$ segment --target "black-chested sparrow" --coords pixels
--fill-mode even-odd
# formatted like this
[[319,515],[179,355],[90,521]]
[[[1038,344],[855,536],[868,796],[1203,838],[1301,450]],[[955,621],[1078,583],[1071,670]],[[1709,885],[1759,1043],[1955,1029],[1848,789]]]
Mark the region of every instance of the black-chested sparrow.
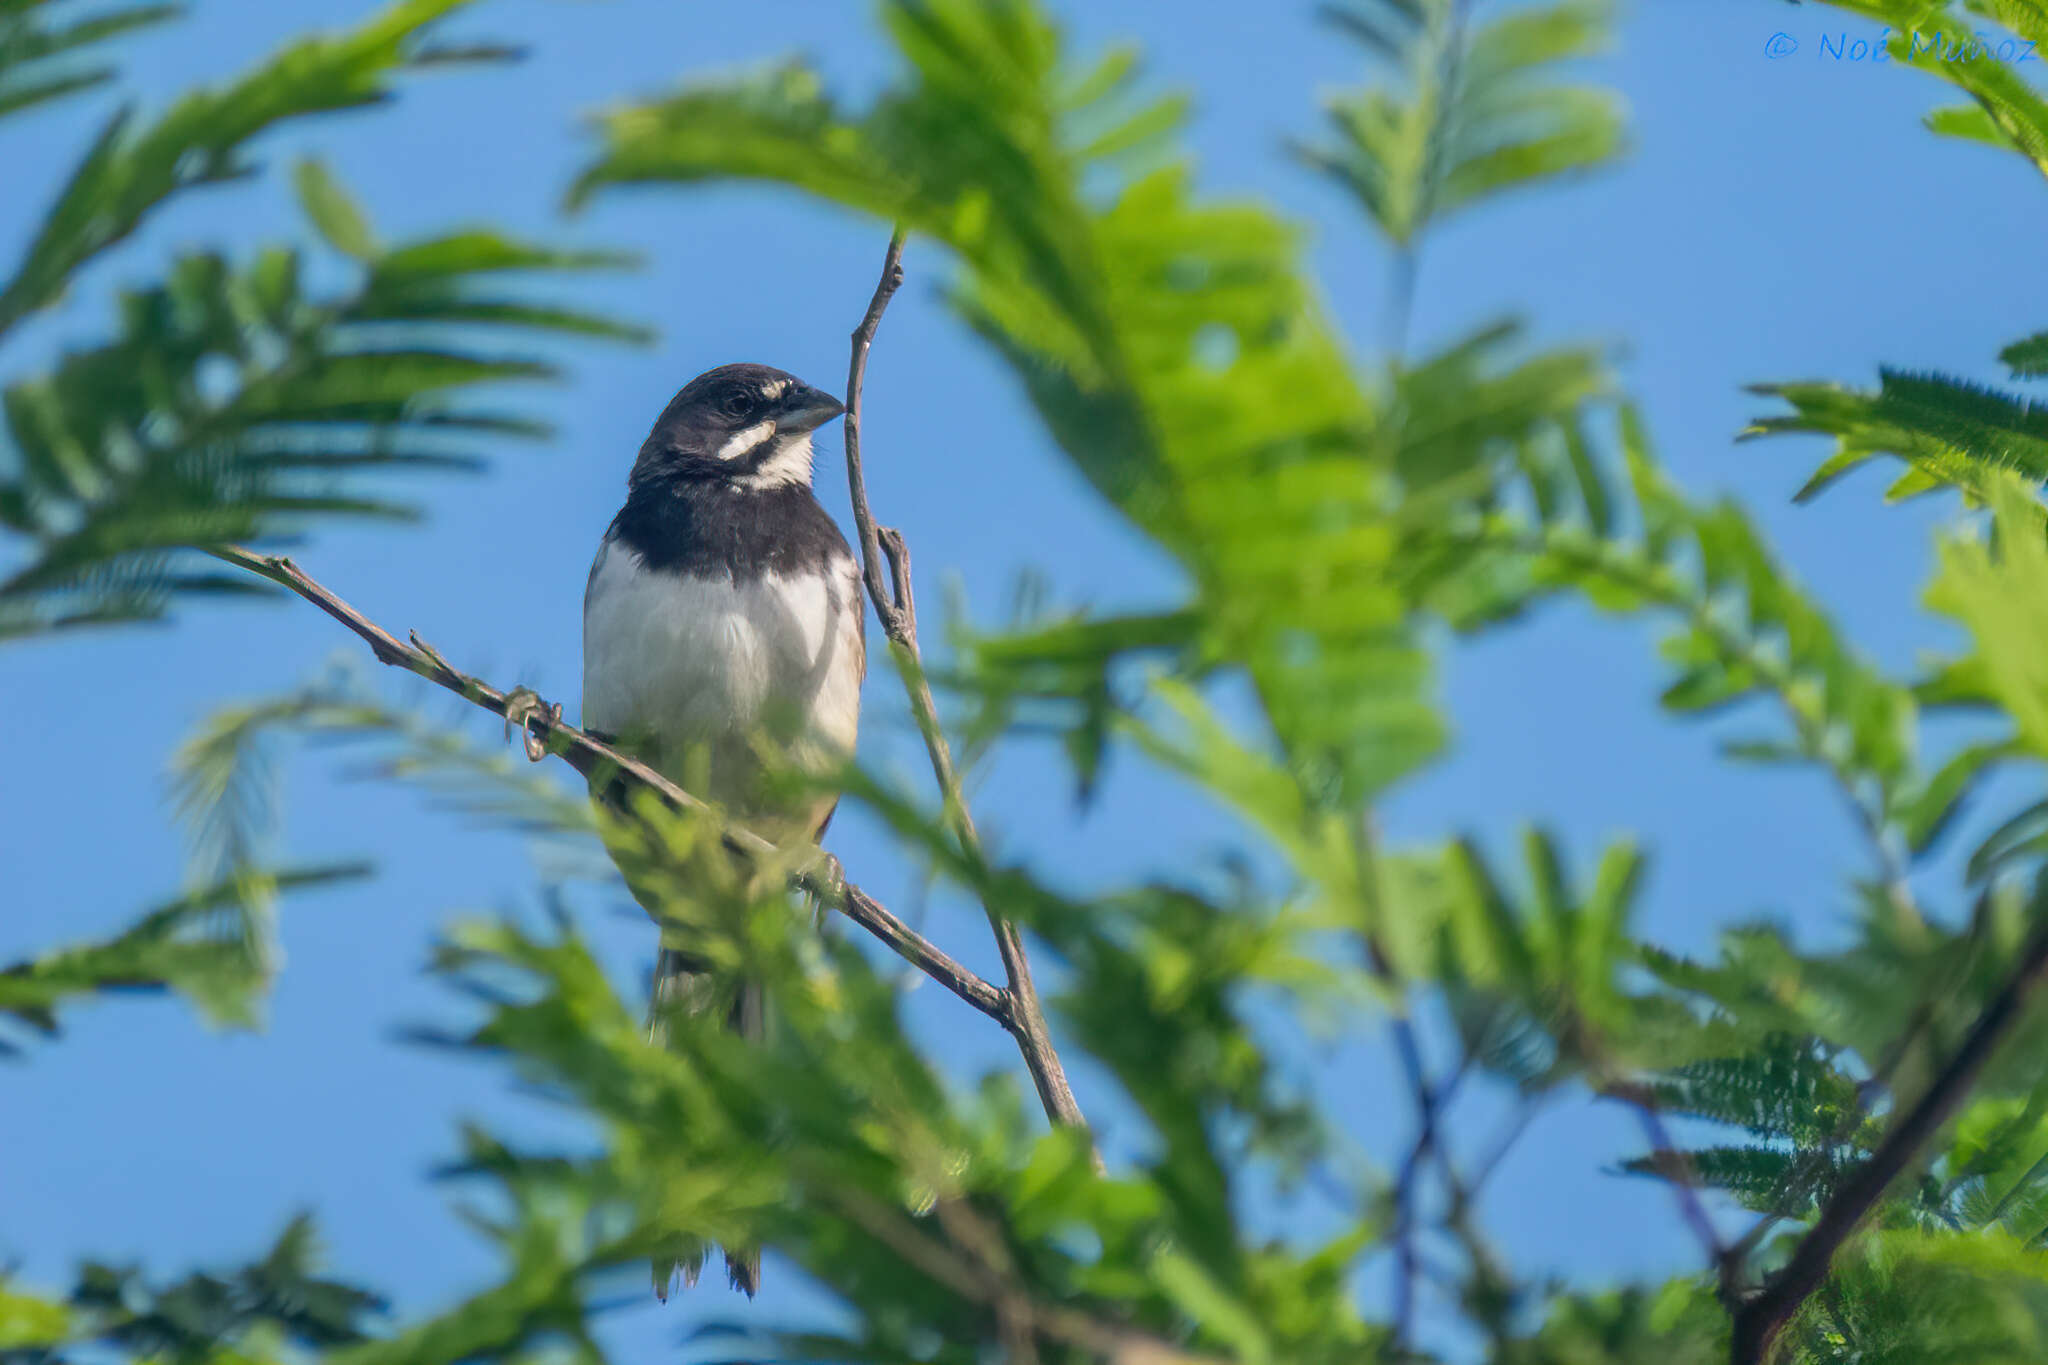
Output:
[[[678,392],[655,423],[631,470],[626,501],[606,533],[590,571],[584,605],[583,724],[722,808],[737,821],[776,844],[821,836],[837,798],[813,793],[792,801],[787,783],[766,783],[765,739],[796,763],[831,765],[854,751],[865,666],[865,634],[858,562],[812,490],[812,432],[844,411],[839,401],[778,369],[734,363],[701,374]],[[759,1038],[765,1009],[758,985],[711,981],[672,929],[664,929],[657,960],[650,1030],[660,1041],[669,1008],[724,1008],[737,1031]],[[759,1287],[759,1252],[726,1250],[730,1282],[750,1295]],[[693,1284],[703,1261],[701,1252],[655,1266],[656,1292],[665,1299],[675,1272]]]

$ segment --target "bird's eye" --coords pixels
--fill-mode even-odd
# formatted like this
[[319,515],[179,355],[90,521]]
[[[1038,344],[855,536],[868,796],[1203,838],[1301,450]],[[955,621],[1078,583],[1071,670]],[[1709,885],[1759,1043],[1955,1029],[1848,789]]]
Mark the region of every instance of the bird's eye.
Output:
[[754,396],[747,391],[739,390],[727,395],[721,405],[722,411],[727,415],[734,418],[744,418],[753,411],[755,404]]

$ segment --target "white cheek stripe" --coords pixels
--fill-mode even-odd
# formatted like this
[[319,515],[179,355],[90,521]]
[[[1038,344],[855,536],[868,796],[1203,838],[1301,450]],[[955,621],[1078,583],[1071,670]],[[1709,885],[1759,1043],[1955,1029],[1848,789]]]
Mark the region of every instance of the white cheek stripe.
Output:
[[715,457],[722,461],[734,461],[747,455],[775,434],[775,425],[772,420],[760,422],[733,433],[716,452]]

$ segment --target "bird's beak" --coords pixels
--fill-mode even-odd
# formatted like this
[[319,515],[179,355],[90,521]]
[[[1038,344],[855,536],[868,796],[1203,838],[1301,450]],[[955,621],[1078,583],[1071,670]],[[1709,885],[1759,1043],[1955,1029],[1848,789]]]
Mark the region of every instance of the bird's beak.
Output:
[[775,420],[778,432],[807,433],[844,413],[844,405],[824,391],[804,386],[787,397],[782,412]]

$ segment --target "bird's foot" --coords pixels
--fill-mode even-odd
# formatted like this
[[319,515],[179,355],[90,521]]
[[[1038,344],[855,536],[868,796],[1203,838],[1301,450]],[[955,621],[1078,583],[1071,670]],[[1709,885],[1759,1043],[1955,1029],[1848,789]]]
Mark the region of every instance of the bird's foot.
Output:
[[550,726],[562,722],[562,707],[561,703],[548,704],[534,691],[520,685],[507,694],[505,714],[506,736],[508,740],[515,726],[522,731],[525,751],[530,761],[540,762],[548,753],[543,735],[535,731],[531,723],[537,719],[543,720]]
[[843,865],[836,855],[822,851],[817,878],[817,890],[820,898],[830,903],[836,903],[843,900],[847,893],[848,879]]
[[844,904],[848,891],[848,879],[843,865],[835,855],[821,851],[814,872],[806,879],[814,932],[828,932],[830,909]]

